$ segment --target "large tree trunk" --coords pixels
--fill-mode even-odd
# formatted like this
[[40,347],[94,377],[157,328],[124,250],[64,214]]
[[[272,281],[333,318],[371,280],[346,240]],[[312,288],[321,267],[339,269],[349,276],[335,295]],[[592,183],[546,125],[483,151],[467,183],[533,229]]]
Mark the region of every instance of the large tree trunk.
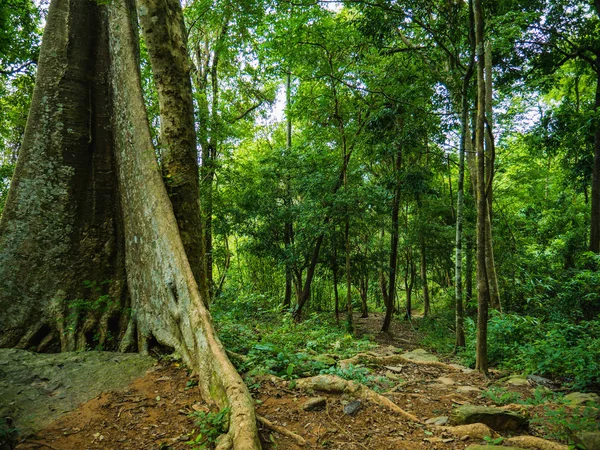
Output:
[[[52,1],[50,8],[28,128],[7,210],[0,224],[1,257],[2,346],[40,347],[60,340],[62,350],[82,348],[97,331],[115,331],[122,350],[136,344],[143,353],[155,343],[174,348],[200,377],[203,397],[221,407],[230,407],[230,429],[224,440],[238,449],[260,449],[252,398],[227,356],[215,333],[185,253],[173,209],[158,168],[142,96],[137,49],[138,38],[132,0],[114,0],[107,9],[93,2]],[[118,243],[124,241],[127,283],[132,305],[123,293],[123,254]],[[120,223],[115,207],[121,205],[123,218]],[[87,280],[87,294],[81,286]]]
[[180,235],[192,270],[205,300],[207,299],[207,283],[204,265],[204,256],[199,195],[199,177],[198,154],[196,147],[195,121],[187,46],[187,41],[180,0],[137,0],[141,28],[151,60],[153,74],[158,93],[161,123],[160,138],[162,169],[165,182],[179,228]]
[[39,61],[37,79],[22,147],[4,212],[0,222],[0,346],[55,351],[82,350],[89,346],[114,349],[123,336],[127,322],[128,299],[125,286],[123,239],[118,228],[120,219],[112,152],[111,116],[108,83],[108,37],[105,19],[94,2],[70,2],[66,0],[54,0],[50,6]]
[[221,408],[230,407],[230,425],[228,434],[235,449],[260,449],[252,399],[238,373],[229,361],[212,325],[210,317],[199,292],[181,240],[172,207],[154,156],[147,117],[142,96],[139,68],[135,47],[138,39],[128,0],[114,1],[109,8],[111,69],[113,92],[116,156],[124,219],[128,281],[132,299],[133,316],[137,321],[139,351],[146,352],[154,340],[177,350],[187,364],[199,375],[202,394],[207,401],[213,401]]

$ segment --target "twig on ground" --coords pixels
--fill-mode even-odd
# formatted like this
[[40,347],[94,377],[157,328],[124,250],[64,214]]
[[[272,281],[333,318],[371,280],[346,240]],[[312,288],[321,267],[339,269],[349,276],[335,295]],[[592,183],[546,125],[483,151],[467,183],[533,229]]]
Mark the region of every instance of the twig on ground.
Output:
[[295,441],[297,445],[303,446],[306,444],[306,440],[301,436],[281,426],[275,424],[264,417],[260,416],[261,415],[256,414],[256,418],[258,422],[271,430],[291,438]]

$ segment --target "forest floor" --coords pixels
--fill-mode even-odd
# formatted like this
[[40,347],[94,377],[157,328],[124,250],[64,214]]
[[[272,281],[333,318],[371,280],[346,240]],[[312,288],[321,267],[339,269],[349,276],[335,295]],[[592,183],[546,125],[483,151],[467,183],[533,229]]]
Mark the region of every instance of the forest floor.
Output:
[[[457,433],[444,426],[423,423],[428,419],[451,415],[457,404],[494,405],[490,396],[481,395],[493,385],[501,386],[501,392],[525,399],[534,395],[534,388],[529,384],[515,386],[499,380],[507,374],[492,372],[490,378],[447,361],[431,365],[405,361],[399,364],[381,366],[369,364],[373,375],[384,377],[390,384],[384,395],[402,409],[418,418],[422,423],[414,422],[367,399],[362,399],[358,411],[347,415],[343,408],[355,398],[347,394],[303,392],[293,383],[271,376],[255,377],[249,387],[257,403],[257,413],[271,422],[297,434],[307,441],[302,447],[294,439],[259,425],[264,450],[320,448],[353,450],[364,449],[465,449],[469,444],[485,443],[477,433]],[[200,448],[187,443],[199,433],[190,414],[194,411],[209,411],[187,369],[180,363],[163,358],[141,378],[132,383],[125,391],[103,393],[21,443],[17,448],[22,450],[43,449],[59,450],[74,449],[185,449]],[[380,334],[381,315],[372,315],[368,319],[355,318],[357,334],[368,333],[379,343],[370,355],[396,355],[419,348],[418,336],[410,323],[395,321],[390,334]],[[530,417],[543,417],[552,411],[563,411],[565,406],[540,403],[536,405],[511,405],[509,409],[524,411]],[[326,405],[322,410],[306,411],[301,405],[314,396],[326,397]],[[549,435],[550,425],[534,420],[530,422],[529,434],[544,437]]]

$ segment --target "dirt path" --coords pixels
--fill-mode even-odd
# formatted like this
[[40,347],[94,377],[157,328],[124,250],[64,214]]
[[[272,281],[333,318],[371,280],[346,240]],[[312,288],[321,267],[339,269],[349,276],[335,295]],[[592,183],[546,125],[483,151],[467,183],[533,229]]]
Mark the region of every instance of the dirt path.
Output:
[[[187,369],[173,361],[163,360],[125,391],[104,393],[19,445],[17,449],[91,449],[196,449],[185,442],[197,434],[197,428],[188,414],[196,410],[209,410],[201,400]],[[349,396],[317,393],[310,395],[275,377],[263,377],[251,381],[250,387],[257,402],[257,413],[269,420],[303,437],[308,442],[301,448],[290,438],[262,427],[261,434],[264,450],[320,448],[352,450],[365,449],[464,449],[470,441],[465,442],[439,427],[414,423],[369,401],[361,400],[360,410],[351,415],[344,414],[343,407],[354,399]],[[457,404],[491,405],[490,401],[479,394],[491,381],[473,371],[403,362],[390,367],[371,367],[371,376],[378,380],[387,397],[404,410],[413,414],[423,421],[440,416],[448,416]],[[381,345],[376,350],[376,354],[397,354],[400,347],[404,351],[418,348],[418,339],[409,323],[396,322],[390,335],[378,334],[382,318],[376,316],[356,321],[358,332],[372,334]],[[305,411],[301,406],[315,394],[327,398],[326,408],[319,411]],[[525,395],[530,393],[531,387],[514,388]]]

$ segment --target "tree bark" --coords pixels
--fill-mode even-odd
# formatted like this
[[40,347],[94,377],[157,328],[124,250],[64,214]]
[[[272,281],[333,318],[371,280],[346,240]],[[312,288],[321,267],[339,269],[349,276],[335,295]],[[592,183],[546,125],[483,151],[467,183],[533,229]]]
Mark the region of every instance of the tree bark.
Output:
[[149,52],[153,74],[158,93],[161,124],[160,136],[162,171],[178,225],[181,238],[191,267],[202,294],[204,301],[208,299],[208,287],[204,264],[204,254],[199,194],[199,177],[198,154],[196,147],[196,140],[194,110],[187,47],[187,40],[180,0],[137,0],[137,5],[141,28]]
[[334,305],[335,311],[336,323],[339,323],[339,302],[338,279],[338,273],[337,250],[335,240],[335,229],[332,238],[332,271],[334,294],[334,299],[335,303]]
[[477,104],[476,136],[478,193],[477,198],[477,271],[478,305],[477,337],[476,352],[476,370],[487,374],[488,369],[487,346],[487,331],[489,296],[489,291],[486,264],[486,223],[487,209],[484,144],[485,122],[485,78],[484,73],[485,69],[484,52],[484,28],[482,8],[482,0],[474,0],[475,35],[476,39],[477,67],[477,85],[478,89]]
[[420,241],[420,273],[422,281],[423,302],[424,306],[424,311],[423,313],[424,317],[428,317],[431,311],[429,291],[427,273],[427,257],[426,252],[425,237],[421,234]]
[[394,308],[394,301],[396,289],[397,264],[398,258],[399,230],[399,214],[401,186],[400,171],[402,162],[400,149],[399,148],[394,158],[394,173],[396,180],[393,197],[392,212],[392,224],[390,244],[389,279],[389,288],[384,298],[386,312],[382,328],[382,332],[389,332]]
[[491,44],[489,40],[485,43],[484,55],[485,64],[485,82],[486,86],[485,93],[486,97],[485,104],[486,127],[487,131],[485,134],[486,162],[486,189],[487,193],[486,240],[486,268],[489,282],[490,298],[490,306],[495,309],[501,310],[501,302],[500,297],[494,257],[492,233],[492,205],[493,195],[492,184],[494,172],[494,159],[493,124],[492,56]]
[[[291,219],[289,216],[289,207],[291,207],[290,181],[286,174],[285,184],[286,183],[285,201],[284,203],[288,208],[284,225],[284,244],[286,252],[285,259],[285,273],[286,281],[285,288],[284,307],[288,309],[291,307],[292,281],[292,270],[289,258],[289,253],[293,232],[293,227]],[[292,145],[292,130],[291,107],[291,72],[286,73],[286,122],[287,126],[286,133],[286,148],[288,155],[291,155]]]
[[[593,122],[594,126],[594,161],[591,194],[591,213],[590,240],[589,250],[595,253],[600,253],[600,119],[598,119],[598,114],[600,110],[600,59],[596,58],[596,88],[594,110],[595,114],[595,118]],[[600,7],[597,7],[600,15]]]
[[133,315],[137,321],[138,346],[142,353],[147,352],[153,341],[175,348],[183,359],[200,377],[200,388],[205,399],[214,401],[219,408],[230,407],[230,423],[228,435],[235,449],[260,449],[252,398],[238,373],[229,361],[212,325],[210,316],[198,289],[182,243],[173,210],[155,158],[142,95],[139,67],[135,49],[138,38],[130,0],[114,0],[109,7],[111,70],[113,93],[116,156],[124,219],[128,282],[132,298]]
[[55,351],[83,350],[88,347],[116,348],[125,334],[129,301],[125,285],[123,238],[119,230],[120,217],[112,151],[111,110],[108,79],[108,38],[106,20],[95,3],[54,0],[50,5],[39,61],[37,78],[22,147],[3,215],[0,220],[0,346]]
[[466,346],[464,330],[463,286],[463,271],[462,264],[463,254],[462,250],[463,238],[464,190],[465,154],[467,136],[468,136],[469,104],[468,97],[468,90],[473,69],[472,60],[464,77],[461,96],[461,138],[459,152],[459,167],[457,192],[456,233],[455,274],[455,345],[457,348]]

